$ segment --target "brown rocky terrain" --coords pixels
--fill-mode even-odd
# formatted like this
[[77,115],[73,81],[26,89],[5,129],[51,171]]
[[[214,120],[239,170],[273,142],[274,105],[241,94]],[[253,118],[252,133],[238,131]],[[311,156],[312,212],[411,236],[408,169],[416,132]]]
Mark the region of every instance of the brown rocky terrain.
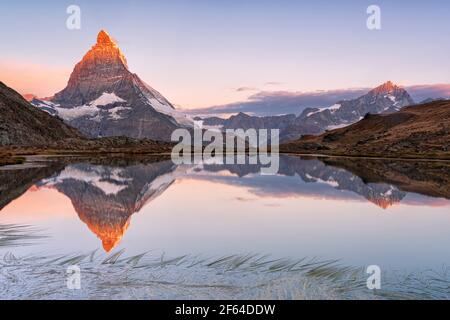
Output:
[[46,145],[70,138],[75,139],[82,139],[83,137],[77,130],[67,125],[60,119],[53,117],[46,113],[34,107],[30,104],[18,93],[5,85],[4,83],[0,82],[0,146],[17,145],[29,146],[32,145]]
[[122,136],[118,137],[107,137],[95,139],[86,138],[76,129],[66,124],[62,120],[34,107],[17,92],[0,82],[0,165],[16,164],[22,162],[23,158],[17,156],[35,154],[81,154],[118,153],[138,154],[157,153],[166,153],[171,151],[172,144],[148,139],[135,139]]
[[407,107],[397,112],[389,114],[366,115],[361,121],[346,127],[329,131],[319,136],[304,136],[300,139],[280,145],[280,151],[287,153],[315,153],[335,155],[388,157],[411,158],[427,158],[450,159],[450,101],[435,101],[429,103]]

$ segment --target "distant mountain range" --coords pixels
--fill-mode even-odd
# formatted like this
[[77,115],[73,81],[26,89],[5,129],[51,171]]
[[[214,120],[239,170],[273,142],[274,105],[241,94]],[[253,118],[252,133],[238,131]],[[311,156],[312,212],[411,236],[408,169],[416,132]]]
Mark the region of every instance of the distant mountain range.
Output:
[[[195,116],[208,117],[216,117],[228,118],[241,112],[251,115],[260,117],[267,116],[274,116],[292,114],[299,115],[307,108],[321,108],[331,106],[337,103],[338,101],[351,100],[364,95],[376,86],[370,87],[359,86],[352,88],[348,88],[321,90],[307,91],[294,90],[288,91],[273,88],[269,91],[263,89],[253,88],[257,91],[248,91],[255,92],[251,94],[244,100],[238,101],[226,104],[200,108],[185,110],[188,114]],[[450,83],[409,85],[403,87],[417,104],[429,99],[435,99],[450,98]]]
[[66,88],[48,100],[33,99],[31,104],[53,115],[57,115],[67,123],[78,129],[84,134],[89,137],[127,136],[133,138],[146,138],[168,141],[173,130],[182,127],[193,127],[193,119],[177,111],[169,101],[157,91],[149,86],[136,75],[129,71],[125,57],[117,45],[106,32],[102,30],[98,33],[97,42],[74,68]]
[[[374,114],[391,113],[397,111],[406,106],[412,105],[415,103],[406,90],[389,81],[370,91],[366,94],[358,98],[351,100],[338,101],[332,106],[325,108],[306,108],[299,116],[291,115],[270,116],[262,117],[251,116],[244,113],[240,113],[227,119],[222,119],[217,117],[207,118],[203,119],[205,125],[218,127],[224,129],[250,128],[261,129],[280,129],[280,137],[281,141],[287,141],[296,139],[305,134],[319,134],[329,130],[349,125],[362,119],[367,113]],[[201,120],[201,118],[196,118],[196,120]]]
[[349,126],[329,131],[318,136],[305,136],[297,140],[281,145],[281,152],[320,153],[328,154],[403,157],[422,157],[450,159],[450,101],[444,100],[406,107],[397,112],[385,114],[368,114],[360,121]]

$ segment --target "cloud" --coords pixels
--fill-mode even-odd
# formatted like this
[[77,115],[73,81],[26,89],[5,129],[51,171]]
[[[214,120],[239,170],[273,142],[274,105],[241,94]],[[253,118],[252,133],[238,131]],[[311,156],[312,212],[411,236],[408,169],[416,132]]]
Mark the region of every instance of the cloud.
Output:
[[[330,106],[341,100],[353,99],[365,94],[372,88],[350,88],[348,89],[328,90],[309,92],[275,91],[261,91],[251,95],[246,101],[237,102],[228,104],[190,110],[186,112],[191,114],[216,115],[227,116],[241,112],[253,115],[261,116],[287,114],[300,114],[306,107],[325,107]],[[417,85],[405,87],[415,101],[419,102],[429,98],[433,98],[450,97],[450,84],[435,84],[433,85]]]
[[259,89],[254,87],[250,87],[242,86],[244,87],[240,87],[235,90],[237,92],[253,91],[258,91]]
[[[235,89],[236,92],[256,91],[261,91],[259,88],[250,86],[242,86]],[[266,82],[265,81],[264,86],[279,86],[285,84],[281,82],[272,81],[270,82]]]
[[422,101],[428,98],[446,98],[450,97],[450,84],[435,84],[431,85],[417,85],[406,87],[406,89],[410,94],[415,101],[418,102]]
[[252,95],[245,101],[222,105],[190,110],[188,112],[192,114],[226,114],[230,115],[240,112],[244,112],[250,114],[262,116],[262,115],[299,114],[307,107],[320,107],[329,106],[340,100],[349,99],[359,96],[368,91],[368,89],[347,89],[343,90],[333,90],[327,91],[305,92],[275,91],[261,91]]

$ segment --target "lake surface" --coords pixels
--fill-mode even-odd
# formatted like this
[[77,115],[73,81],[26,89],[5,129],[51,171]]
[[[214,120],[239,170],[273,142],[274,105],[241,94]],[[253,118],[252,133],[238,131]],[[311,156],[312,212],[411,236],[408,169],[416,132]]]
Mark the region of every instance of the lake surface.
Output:
[[37,167],[1,170],[0,225],[29,225],[35,234],[46,237],[21,241],[9,246],[0,246],[0,256],[10,252],[16,257],[61,255],[97,250],[106,255],[124,250],[130,256],[149,252],[154,256],[176,257],[185,255],[218,258],[230,255],[266,255],[274,259],[337,259],[341,265],[360,267],[376,264],[382,270],[401,270],[405,272],[421,272],[425,270],[446,270],[450,263],[450,164],[445,162],[407,161],[281,156],[279,173],[275,175],[261,175],[258,165],[224,165],[218,164],[176,165],[170,160],[147,159],[142,161],[109,160],[103,159],[42,163]]

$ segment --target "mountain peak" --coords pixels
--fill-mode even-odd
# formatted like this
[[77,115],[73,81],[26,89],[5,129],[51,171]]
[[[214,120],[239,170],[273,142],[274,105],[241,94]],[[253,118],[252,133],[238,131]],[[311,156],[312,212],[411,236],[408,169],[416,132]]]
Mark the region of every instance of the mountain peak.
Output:
[[373,89],[372,92],[375,93],[379,94],[382,93],[391,93],[394,91],[401,89],[400,87],[395,84],[391,81],[388,81]]
[[97,37],[97,44],[100,45],[115,45],[115,43],[110,36],[106,31],[102,29],[99,33]]
[[55,95],[53,100],[59,104],[67,106],[80,106],[86,103],[93,101],[101,96],[105,92],[111,93],[118,79],[121,78],[131,77],[127,64],[126,59],[120,49],[105,30],[101,30],[98,34],[96,44],[87,52],[79,63],[75,67],[69,79],[69,83],[65,89]]
[[[106,31],[102,29],[98,34],[96,44],[93,46],[91,51],[96,58],[105,59],[110,62],[112,57],[114,59],[118,58],[122,62],[125,67],[127,67],[127,62],[125,57],[121,51],[117,44],[112,38]],[[87,55],[89,55],[89,51]]]
[[[119,47],[110,35],[104,30],[100,30],[97,36],[97,41],[76,65],[70,76],[67,86],[50,99],[53,104],[48,111],[57,115],[78,128],[89,137],[124,136],[136,138],[149,138],[169,141],[173,130],[182,126],[193,127],[193,119],[177,111],[166,98],[139,78],[137,74],[132,73],[128,68],[126,59]],[[77,110],[74,108],[79,108],[75,113],[71,112],[67,113],[67,109]]]

